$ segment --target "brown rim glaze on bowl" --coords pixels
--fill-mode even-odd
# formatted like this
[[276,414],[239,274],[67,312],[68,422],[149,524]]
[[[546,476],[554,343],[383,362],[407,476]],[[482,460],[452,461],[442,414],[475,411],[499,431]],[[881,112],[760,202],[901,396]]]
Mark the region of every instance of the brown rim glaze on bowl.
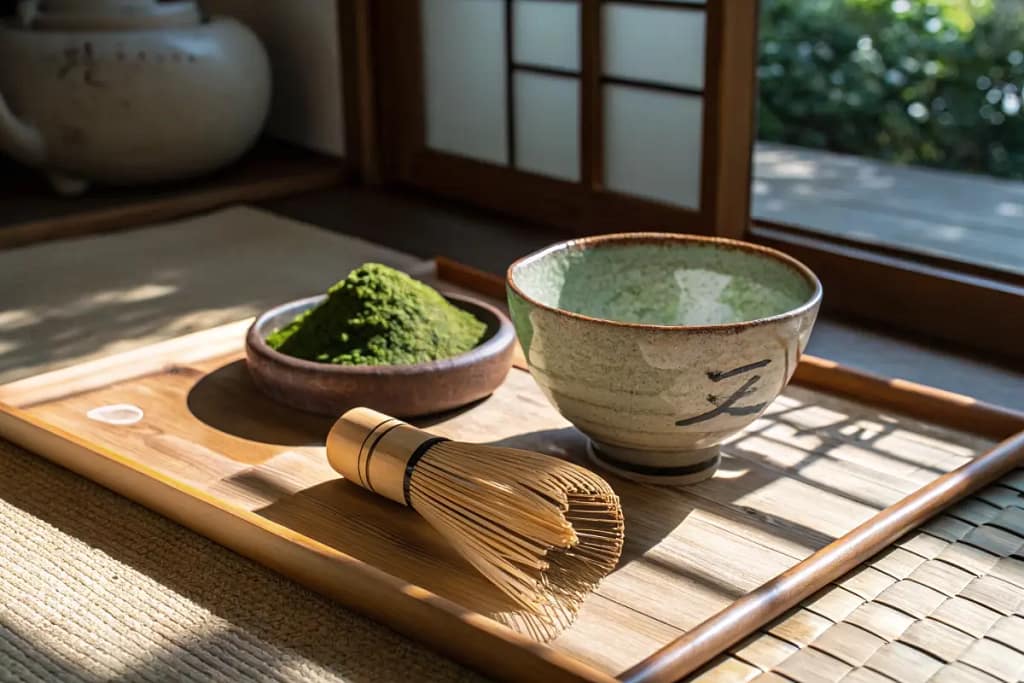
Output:
[[[616,233],[577,238],[553,244],[518,259],[509,266],[506,273],[506,285],[522,299],[539,308],[568,317],[621,327],[656,329],[683,329],[692,332],[740,329],[800,316],[820,304],[822,296],[822,286],[817,276],[802,262],[776,249],[743,241],[726,238],[677,233],[647,232]],[[734,249],[764,256],[777,260],[801,275],[813,290],[811,296],[800,306],[776,315],[745,321],[699,325],[670,325],[626,322],[594,317],[545,304],[522,291],[515,279],[516,272],[522,267],[559,251],[583,250],[621,244],[645,243],[688,243],[707,244],[728,249]]]
[[259,389],[274,400],[300,410],[335,417],[355,406],[366,406],[396,417],[413,417],[436,413],[462,406],[489,395],[500,385],[511,369],[515,336],[512,325],[507,316],[494,306],[472,298],[451,293],[442,293],[451,303],[473,314],[488,326],[484,339],[475,349],[453,357],[430,362],[402,365],[350,366],[309,361],[278,352],[265,343],[267,335],[291,321],[296,315],[322,302],[326,295],[314,296],[280,305],[260,315],[249,329],[246,338],[247,365],[252,379]]

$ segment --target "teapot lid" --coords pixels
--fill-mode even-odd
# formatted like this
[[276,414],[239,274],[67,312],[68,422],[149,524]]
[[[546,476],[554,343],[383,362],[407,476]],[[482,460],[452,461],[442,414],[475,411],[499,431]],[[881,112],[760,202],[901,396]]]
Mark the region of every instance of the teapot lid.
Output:
[[192,0],[159,1],[155,0],[21,0],[18,5],[19,22],[23,27],[41,30],[133,30],[193,26],[201,22],[201,14],[196,2]]

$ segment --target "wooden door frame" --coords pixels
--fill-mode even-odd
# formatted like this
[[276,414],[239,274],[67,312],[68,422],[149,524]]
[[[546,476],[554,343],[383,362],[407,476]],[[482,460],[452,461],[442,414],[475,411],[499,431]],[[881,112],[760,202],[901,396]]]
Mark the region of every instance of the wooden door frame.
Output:
[[364,183],[375,184],[381,181],[378,132],[377,89],[374,72],[374,68],[371,0],[339,0],[338,11],[343,103],[346,149],[345,156],[351,171],[359,176]]

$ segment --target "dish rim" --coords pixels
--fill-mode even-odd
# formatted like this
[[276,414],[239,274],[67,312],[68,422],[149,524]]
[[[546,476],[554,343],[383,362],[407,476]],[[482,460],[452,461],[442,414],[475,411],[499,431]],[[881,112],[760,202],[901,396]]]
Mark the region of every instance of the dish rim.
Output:
[[501,354],[515,339],[514,329],[507,315],[495,306],[478,298],[444,290],[438,290],[445,299],[464,310],[464,303],[481,309],[494,316],[497,321],[497,328],[487,339],[465,352],[444,359],[408,364],[348,365],[306,360],[283,353],[269,346],[266,341],[266,332],[262,329],[268,321],[288,308],[307,310],[326,299],[326,293],[293,300],[279,304],[257,316],[247,331],[246,338],[247,346],[265,357],[295,370],[311,373],[354,376],[393,375],[416,375],[447,370],[455,366],[472,364]]

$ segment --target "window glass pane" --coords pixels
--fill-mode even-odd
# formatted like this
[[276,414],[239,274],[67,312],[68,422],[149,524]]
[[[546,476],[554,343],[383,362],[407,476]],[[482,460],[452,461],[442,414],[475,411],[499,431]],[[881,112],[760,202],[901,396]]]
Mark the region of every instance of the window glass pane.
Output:
[[503,0],[422,0],[426,145],[434,149],[501,164],[507,163],[505,24],[505,4]]
[[910,0],[876,3],[823,0],[814,3],[767,0],[761,4],[758,110],[759,124],[752,208],[755,218],[804,228],[839,238],[958,260],[1005,271],[1024,273],[1024,1],[995,0],[949,3]]
[[580,67],[580,11],[578,3],[553,0],[515,0],[513,7],[513,57],[515,62],[578,71]]
[[603,88],[605,141],[605,184],[609,189],[691,208],[699,208],[701,165],[702,117],[703,98],[627,86],[607,85]]
[[602,7],[602,23],[603,67],[605,75],[700,89],[704,87],[705,11],[642,6],[609,2]]
[[579,81],[575,78],[552,76],[520,71],[514,74],[514,95],[516,167],[523,170],[573,181],[579,180]]

